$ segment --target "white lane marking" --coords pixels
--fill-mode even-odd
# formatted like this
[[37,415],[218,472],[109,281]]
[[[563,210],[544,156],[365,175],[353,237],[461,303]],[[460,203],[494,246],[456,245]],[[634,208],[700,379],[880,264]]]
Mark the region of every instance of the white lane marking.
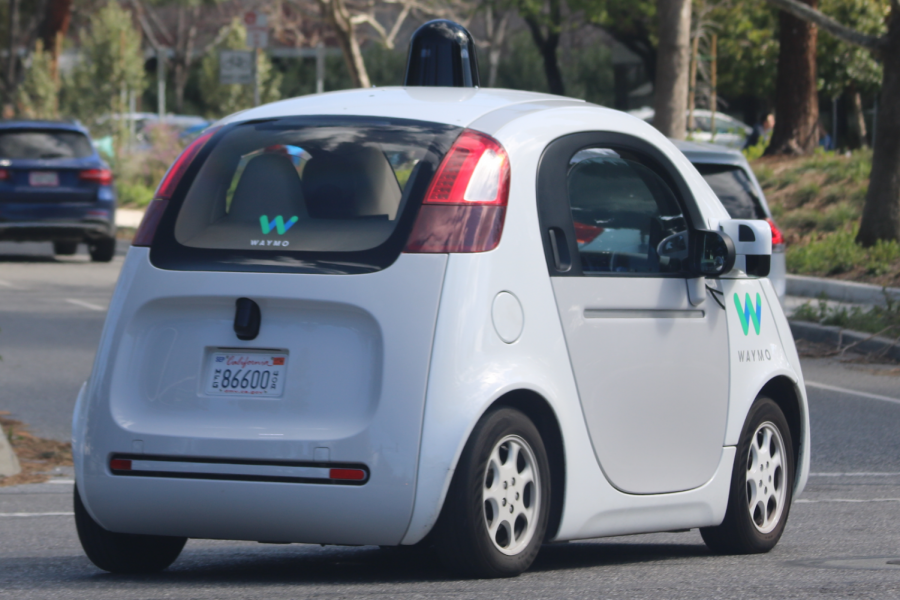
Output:
[[96,311],[106,311],[106,308],[92,303],[79,300],[75,299],[67,298],[66,302],[85,308]]
[[16,285],[4,280],[0,280],[0,286],[8,287],[10,288],[17,289],[18,287]]
[[844,473],[838,472],[825,472],[821,473],[810,473],[810,476],[817,477],[889,477],[900,476],[900,472],[848,472]]
[[74,516],[74,512],[45,512],[41,513],[0,513],[0,518],[13,518],[30,517],[53,516]]
[[900,498],[890,498],[868,499],[819,499],[815,500],[809,499],[801,499],[794,500],[795,503],[887,503],[900,502]]
[[62,485],[63,484],[74,485],[75,481],[72,479],[57,479],[55,480],[51,480],[46,482],[46,483],[51,484],[58,484]]
[[900,399],[891,397],[874,394],[838,387],[816,382],[806,381],[805,383],[807,387],[811,387],[821,389],[872,399],[877,400],[900,404]]

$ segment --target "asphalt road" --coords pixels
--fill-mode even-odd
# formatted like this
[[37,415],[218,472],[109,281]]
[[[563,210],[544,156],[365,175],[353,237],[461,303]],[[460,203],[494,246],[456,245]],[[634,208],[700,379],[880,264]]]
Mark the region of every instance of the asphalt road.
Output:
[[[900,558],[900,370],[895,366],[840,363],[832,359],[805,359],[804,372],[808,380],[813,441],[812,476],[806,491],[793,505],[785,534],[778,546],[769,554],[739,557],[715,557],[707,551],[697,531],[624,537],[545,546],[530,572],[511,580],[471,581],[449,578],[436,567],[431,556],[364,547],[277,546],[225,541],[190,541],[179,560],[166,572],[150,577],[111,576],[94,568],[81,552],[71,515],[72,484],[64,478],[47,484],[0,488],[0,598],[289,598],[306,597],[626,598],[900,598],[900,564],[888,564]],[[44,435],[66,440],[71,410],[81,381],[88,375],[121,257],[110,265],[92,265],[82,256],[54,261],[47,248],[0,245],[0,410],[8,410]]]

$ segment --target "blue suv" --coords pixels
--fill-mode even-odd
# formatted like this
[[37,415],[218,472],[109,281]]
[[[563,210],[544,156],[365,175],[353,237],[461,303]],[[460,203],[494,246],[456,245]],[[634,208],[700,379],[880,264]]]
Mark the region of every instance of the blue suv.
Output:
[[75,253],[79,243],[87,243],[92,261],[109,262],[115,254],[115,213],[116,195],[111,171],[92,145],[88,132],[80,124],[54,121],[0,121],[0,241],[52,241],[56,255],[70,255]]

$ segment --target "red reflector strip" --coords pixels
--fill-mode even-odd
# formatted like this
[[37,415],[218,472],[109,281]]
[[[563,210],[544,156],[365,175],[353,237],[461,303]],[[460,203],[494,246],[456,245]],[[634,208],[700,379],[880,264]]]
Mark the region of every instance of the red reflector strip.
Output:
[[110,469],[116,471],[130,471],[132,468],[132,461],[128,459],[115,458],[110,460]]
[[329,476],[330,479],[341,480],[353,480],[358,481],[363,480],[367,477],[365,471],[358,469],[340,469],[334,468],[330,469]]

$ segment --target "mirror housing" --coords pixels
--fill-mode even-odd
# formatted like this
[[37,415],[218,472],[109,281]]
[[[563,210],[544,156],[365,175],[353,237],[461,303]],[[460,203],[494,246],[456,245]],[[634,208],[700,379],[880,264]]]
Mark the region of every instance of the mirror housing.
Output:
[[772,245],[772,233],[771,228],[767,222],[762,220],[749,220],[732,219],[719,222],[719,229],[734,241],[736,257],[734,268],[744,272],[749,276],[764,277],[769,275],[771,263]]
[[733,269],[736,259],[735,244],[729,236],[721,232],[705,230],[696,230],[691,232],[690,256],[689,261],[690,269],[699,277],[717,278],[728,273]]

